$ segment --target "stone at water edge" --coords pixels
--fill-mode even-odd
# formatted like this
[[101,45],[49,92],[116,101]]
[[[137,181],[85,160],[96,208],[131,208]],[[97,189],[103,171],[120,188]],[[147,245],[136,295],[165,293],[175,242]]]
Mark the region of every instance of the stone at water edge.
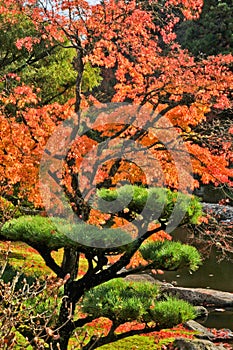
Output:
[[233,339],[233,332],[229,329],[209,329],[204,326],[193,320],[190,320],[186,322],[185,321],[184,325],[187,329],[198,332],[195,336],[196,337],[201,339],[205,339],[217,341],[225,341]]
[[205,327],[200,324],[197,322],[193,320],[191,320],[184,323],[184,327],[190,330],[198,332],[198,334],[195,334],[195,336],[202,339],[206,339],[211,340],[216,338],[214,334]]
[[181,299],[185,300],[194,305],[212,306],[221,308],[228,307],[233,307],[233,293],[220,291],[211,289],[199,288],[189,288],[170,286],[163,287],[163,291],[168,293]]
[[217,308],[233,307],[233,293],[227,292],[223,292],[219,290],[201,288],[197,288],[179,287],[175,286],[170,283],[160,281],[150,275],[145,273],[145,274],[128,275],[125,279],[129,281],[145,281],[158,284],[162,292],[168,293],[168,294],[187,301],[193,305],[198,306],[209,306]]
[[177,338],[173,343],[173,348],[171,349],[182,350],[227,350],[225,349],[227,348],[220,344],[221,345],[216,345],[210,341],[208,340],[200,340],[198,339],[192,340],[184,338]]
[[212,216],[220,223],[225,225],[229,225],[233,224],[233,207],[229,205],[221,205],[217,203],[202,203],[203,209],[203,211]]
[[196,319],[203,320],[203,321],[207,319],[209,313],[207,309],[205,307],[201,306],[195,306],[196,313],[197,315]]

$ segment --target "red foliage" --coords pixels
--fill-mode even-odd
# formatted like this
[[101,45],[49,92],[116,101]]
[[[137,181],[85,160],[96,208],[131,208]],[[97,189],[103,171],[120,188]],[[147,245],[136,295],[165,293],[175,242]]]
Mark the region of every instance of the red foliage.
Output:
[[[194,337],[194,332],[188,331],[181,325],[179,325],[170,329],[169,329],[153,332],[142,334],[142,336],[149,336],[154,338],[155,343],[160,343],[158,342],[162,339],[173,338],[177,338],[181,337],[191,339]],[[112,323],[109,319],[105,318],[99,318],[97,319],[96,319],[90,323],[88,325],[92,328],[100,335],[106,336],[110,330]],[[132,330],[142,330],[145,328],[145,324],[136,322],[126,322],[118,327],[115,332],[118,333],[123,333],[128,332]]]
[[[131,101],[135,104],[145,105],[157,121],[153,124],[150,113],[140,114],[139,125],[146,127],[147,133],[140,140],[140,145],[150,150],[151,154],[157,159],[160,167],[146,166],[151,178],[158,178],[158,185],[164,185],[174,188],[180,188],[179,178],[186,178],[186,185],[198,186],[198,182],[192,182],[192,174],[185,171],[186,167],[185,162],[177,171],[173,156],[166,147],[162,149],[159,136],[169,131],[164,129],[162,115],[171,122],[178,135],[184,139],[185,146],[190,155],[193,171],[200,176],[203,183],[213,182],[217,184],[230,182],[233,172],[229,167],[230,156],[229,145],[225,144],[222,154],[214,154],[208,146],[200,141],[192,131],[193,127],[203,122],[211,109],[226,109],[233,106],[228,94],[232,85],[233,76],[229,68],[233,61],[233,55],[221,55],[196,62],[186,50],[182,50],[175,41],[173,29],[179,19],[170,10],[177,7],[181,9],[186,19],[199,16],[203,1],[168,0],[162,11],[165,19],[160,26],[154,22],[153,13],[145,10],[135,1],[117,1],[111,0],[92,6],[83,0],[58,1],[53,0],[47,8],[44,3],[39,7],[35,0],[21,1],[6,0],[0,7],[0,13],[4,16],[4,20],[12,23],[20,20],[20,13],[24,13],[31,21],[38,33],[37,38],[27,36],[17,40],[16,45],[20,51],[23,47],[29,51],[41,40],[55,40],[63,42],[66,37],[82,56],[83,62],[90,61],[92,65],[110,69],[116,82],[112,101]],[[39,107],[37,93],[31,86],[20,85],[17,76],[13,73],[10,78],[18,82],[10,92],[2,91],[0,97],[1,102],[0,111],[2,135],[0,141],[1,166],[0,171],[1,191],[9,196],[13,194],[17,186],[17,196],[28,200],[37,205],[42,205],[38,189],[38,169],[42,152],[48,139],[60,121],[70,116],[72,100],[63,106],[56,104]],[[122,161],[117,173],[111,179],[113,185],[124,179],[134,183],[140,180],[142,184],[147,181],[139,166]],[[81,136],[74,144],[67,159],[76,159],[71,172],[77,172],[84,157],[97,143],[86,136]],[[97,171],[93,180],[93,186],[107,179],[112,163],[110,161]],[[104,125],[104,115],[99,115],[102,120],[102,136],[117,132],[119,125],[115,125],[110,132],[108,125]],[[133,125],[120,135],[129,141],[137,132],[138,128]],[[63,182],[72,193],[72,182],[70,176],[70,170],[66,167]],[[92,95],[89,100],[82,95],[81,106],[86,106],[88,102],[98,104],[97,99]],[[161,36],[168,49],[165,56],[158,37]],[[145,153],[141,153],[138,158],[145,159]],[[152,133],[155,128],[161,129],[159,133]],[[150,129],[146,126],[151,122]],[[85,176],[82,182],[85,186]]]

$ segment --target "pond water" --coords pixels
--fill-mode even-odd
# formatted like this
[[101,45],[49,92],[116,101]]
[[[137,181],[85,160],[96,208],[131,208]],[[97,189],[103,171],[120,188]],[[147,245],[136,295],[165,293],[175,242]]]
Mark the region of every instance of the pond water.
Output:
[[[195,272],[190,273],[189,270],[185,269],[180,271],[166,272],[158,278],[161,280],[172,283],[178,286],[186,287],[203,288],[207,288],[219,290],[233,293],[233,263],[227,260],[225,260],[218,262],[216,258],[216,252],[212,251],[209,258],[204,261],[202,266]],[[214,310],[209,314],[208,319],[201,323],[207,327],[220,329],[221,328],[227,328],[233,330],[233,309],[229,309],[224,312]],[[183,232],[179,232],[178,235],[175,235],[176,239],[182,237]]]
[[167,272],[161,277],[168,282],[174,282],[177,286],[188,287],[210,288],[229,292],[233,292],[233,263],[225,260],[219,263],[216,259],[214,251],[208,259],[204,261],[203,265],[195,272],[191,272],[186,269],[179,271]]
[[233,310],[225,310],[224,312],[218,311],[213,311],[209,313],[208,318],[204,321],[199,321],[199,323],[200,323],[206,327],[209,328],[223,329],[224,328],[229,329],[233,331]]

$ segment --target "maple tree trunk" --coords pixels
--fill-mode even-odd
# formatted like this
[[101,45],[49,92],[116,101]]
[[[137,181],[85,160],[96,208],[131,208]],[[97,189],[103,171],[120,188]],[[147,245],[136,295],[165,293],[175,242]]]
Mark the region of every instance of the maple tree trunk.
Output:
[[78,114],[80,110],[81,96],[81,85],[84,68],[83,59],[83,53],[81,45],[81,42],[79,38],[77,38],[77,46],[76,50],[77,54],[73,61],[73,66],[76,71],[77,71],[76,86],[76,95],[75,108],[75,112]]

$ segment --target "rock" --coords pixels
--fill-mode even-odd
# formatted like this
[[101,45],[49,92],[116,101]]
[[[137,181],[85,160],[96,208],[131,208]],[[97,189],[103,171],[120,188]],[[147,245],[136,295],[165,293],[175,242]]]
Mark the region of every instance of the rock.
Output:
[[233,307],[233,293],[228,292],[224,292],[217,290],[201,288],[189,288],[179,287],[175,286],[170,283],[162,282],[157,280],[149,274],[136,274],[134,275],[130,275],[124,278],[127,279],[125,280],[138,282],[139,281],[145,281],[153,283],[157,283],[160,287],[161,291],[173,296],[177,296],[178,298],[183,299],[195,306],[208,306],[218,308]]
[[233,339],[233,332],[229,329],[217,329],[219,330],[213,329],[209,329],[205,327],[197,322],[193,320],[190,320],[186,322],[185,321],[184,325],[186,328],[199,333],[194,335],[198,338],[203,339],[207,339],[213,341],[227,341]]
[[226,307],[233,307],[233,294],[228,292],[224,292],[216,290],[211,289],[197,288],[188,288],[172,286],[167,286],[162,290],[164,291],[170,295],[176,296],[181,299],[183,299],[194,305],[212,306],[217,307],[223,308]]
[[212,216],[219,222],[223,224],[233,224],[233,208],[232,206],[222,205],[215,203],[202,203],[203,211],[204,211]]
[[201,306],[195,306],[195,309],[197,314],[197,318],[200,319],[201,319],[205,320],[208,316],[208,311],[205,307]]
[[[129,275],[124,279],[131,281],[145,281],[158,284],[160,287],[161,291],[176,297],[187,301],[195,306],[199,318],[208,316],[208,310],[202,305],[219,308],[233,307],[233,293],[224,292],[216,290],[200,288],[191,288],[177,287],[169,283],[159,281],[147,274],[139,274],[135,275]],[[226,341],[233,338],[233,332],[227,329],[221,329],[213,332],[195,321],[192,320],[185,322],[184,326],[189,329],[198,332],[194,335],[197,339],[192,340],[184,338],[175,339],[171,349],[178,350],[226,350],[223,344],[214,344],[213,341]]]
[[197,337],[203,339],[207,339],[209,340],[214,339],[216,338],[214,334],[205,327],[200,324],[197,322],[193,320],[192,320],[185,322],[184,325],[187,329],[198,332],[199,333],[194,335]]
[[126,281],[139,282],[149,282],[154,284],[156,282],[154,278],[148,274],[133,274],[135,275],[131,274],[133,275],[129,275],[126,277],[125,278]]
[[212,341],[204,340],[193,340],[182,338],[177,338],[173,343],[173,349],[186,350],[226,350],[226,348],[222,345],[216,345],[211,342]]
[[233,307],[233,293],[228,292],[224,292],[217,290],[201,288],[195,288],[179,287],[175,286],[170,283],[162,282],[157,280],[149,274],[136,274],[134,275],[130,275],[124,278],[129,281],[133,281],[137,282],[140,281],[144,282],[145,281],[158,284],[160,287],[161,291],[185,300],[195,306],[200,306],[220,308]]

